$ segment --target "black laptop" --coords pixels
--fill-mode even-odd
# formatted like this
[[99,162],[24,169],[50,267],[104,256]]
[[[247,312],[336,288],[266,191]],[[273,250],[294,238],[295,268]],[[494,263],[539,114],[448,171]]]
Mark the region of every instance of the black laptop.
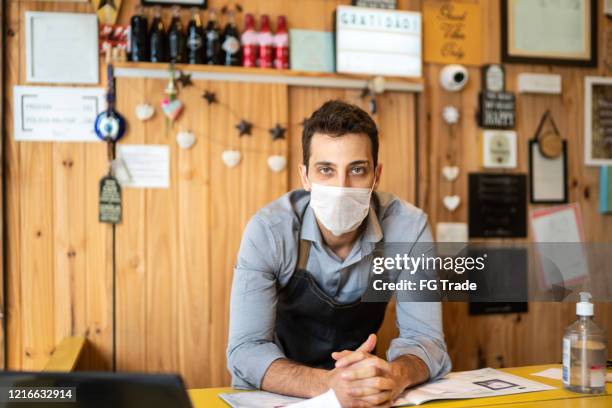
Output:
[[183,382],[180,376],[167,374],[146,374],[103,372],[77,372],[67,373],[45,372],[0,372],[0,407],[24,408],[28,407],[87,408],[192,408],[191,403]]

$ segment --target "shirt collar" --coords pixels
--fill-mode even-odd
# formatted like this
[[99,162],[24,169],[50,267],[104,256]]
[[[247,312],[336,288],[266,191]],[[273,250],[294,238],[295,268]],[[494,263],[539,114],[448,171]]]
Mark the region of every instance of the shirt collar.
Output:
[[[300,238],[306,240],[312,241],[322,245],[323,242],[322,237],[318,226],[314,212],[311,206],[308,204],[303,217],[301,227]],[[362,236],[363,241],[375,243],[380,241],[383,237],[383,231],[375,211],[371,204],[366,221],[367,223],[366,228]]]

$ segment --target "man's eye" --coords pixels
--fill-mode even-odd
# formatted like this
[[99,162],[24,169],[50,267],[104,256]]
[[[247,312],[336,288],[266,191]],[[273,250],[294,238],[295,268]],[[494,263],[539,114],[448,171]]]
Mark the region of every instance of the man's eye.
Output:
[[332,174],[333,170],[332,168],[328,167],[321,167],[319,170],[321,174],[325,175],[329,175]]
[[360,175],[364,174],[365,170],[363,167],[355,167],[352,169],[352,173],[356,175]]

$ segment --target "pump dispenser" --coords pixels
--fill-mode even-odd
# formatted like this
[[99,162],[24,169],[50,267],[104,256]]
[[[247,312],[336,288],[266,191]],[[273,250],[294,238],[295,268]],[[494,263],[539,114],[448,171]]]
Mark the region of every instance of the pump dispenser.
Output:
[[574,392],[593,394],[605,394],[607,347],[607,339],[605,330],[596,325],[593,320],[594,310],[591,293],[586,292],[579,292],[580,301],[576,305],[576,313],[579,319],[568,327],[563,338],[563,387]]

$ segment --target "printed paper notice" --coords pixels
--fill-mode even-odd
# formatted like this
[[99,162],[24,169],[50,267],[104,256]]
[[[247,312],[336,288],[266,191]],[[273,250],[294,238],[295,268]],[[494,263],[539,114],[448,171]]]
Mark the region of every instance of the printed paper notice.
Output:
[[29,86],[14,86],[14,137],[16,141],[43,141],[66,142],[96,142],[100,140],[95,136],[94,125],[97,115],[106,108],[105,91],[101,88],[44,87]]
[[130,177],[128,182],[122,185],[125,187],[140,188],[168,188],[170,175],[169,163],[170,157],[169,147],[165,145],[123,145],[121,144],[117,146],[117,154],[124,162]]

